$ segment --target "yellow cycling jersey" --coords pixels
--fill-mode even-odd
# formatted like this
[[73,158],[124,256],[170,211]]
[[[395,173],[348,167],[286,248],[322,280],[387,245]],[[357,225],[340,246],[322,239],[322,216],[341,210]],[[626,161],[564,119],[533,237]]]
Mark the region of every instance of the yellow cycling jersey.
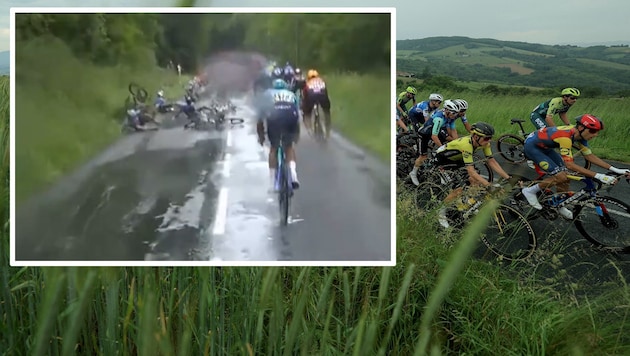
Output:
[[443,145],[436,150],[436,154],[453,162],[462,161],[466,165],[470,165],[474,163],[473,156],[474,152],[481,149],[486,157],[492,157],[492,151],[490,142],[482,146],[480,146],[475,149],[472,142],[472,136],[468,135],[451,141]]

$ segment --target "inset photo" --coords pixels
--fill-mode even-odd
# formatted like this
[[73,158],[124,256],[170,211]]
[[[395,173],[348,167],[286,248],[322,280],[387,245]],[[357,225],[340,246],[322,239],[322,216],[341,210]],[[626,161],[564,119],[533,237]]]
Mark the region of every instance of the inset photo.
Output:
[[16,266],[217,266],[336,265],[395,266],[395,230],[393,216],[392,109],[395,92],[395,8],[219,8],[11,8],[11,76],[11,265]]

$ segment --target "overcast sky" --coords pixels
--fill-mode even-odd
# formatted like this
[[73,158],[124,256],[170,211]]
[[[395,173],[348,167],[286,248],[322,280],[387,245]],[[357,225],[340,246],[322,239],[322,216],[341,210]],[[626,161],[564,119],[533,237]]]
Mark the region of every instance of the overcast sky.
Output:
[[[397,39],[412,39],[437,36],[465,36],[475,38],[489,38],[547,44],[573,44],[582,45],[622,43],[630,45],[630,0],[536,0],[514,1],[486,0],[442,0],[429,3],[423,0],[399,0],[395,1],[377,0],[201,0],[198,5],[228,6],[232,7],[259,6],[285,7],[290,6],[357,6],[377,6],[382,7],[397,6]],[[9,49],[9,7],[14,6],[80,6],[88,2],[82,0],[3,0],[0,5],[0,51]],[[168,6],[176,2],[172,0],[89,0],[90,6]]]

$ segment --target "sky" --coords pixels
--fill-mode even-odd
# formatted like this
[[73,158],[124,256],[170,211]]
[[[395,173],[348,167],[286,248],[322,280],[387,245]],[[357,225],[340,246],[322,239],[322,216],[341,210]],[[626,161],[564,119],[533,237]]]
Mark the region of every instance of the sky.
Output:
[[[398,0],[394,1],[380,0],[277,0],[200,0],[198,6],[260,7],[265,6],[281,7],[300,6],[337,7],[341,6],[386,7],[395,6],[397,10],[396,26],[397,30],[397,39],[415,39],[438,36],[461,36],[546,44],[572,44],[576,45],[613,44],[630,44],[630,24],[627,17],[630,12],[630,0],[533,0],[519,1],[485,0],[443,0],[432,3],[425,0]],[[29,7],[78,6],[89,2],[81,0],[3,0],[0,5],[0,51],[9,50],[9,9],[13,6]],[[90,6],[102,7],[145,6],[171,6],[175,0],[89,0]]]

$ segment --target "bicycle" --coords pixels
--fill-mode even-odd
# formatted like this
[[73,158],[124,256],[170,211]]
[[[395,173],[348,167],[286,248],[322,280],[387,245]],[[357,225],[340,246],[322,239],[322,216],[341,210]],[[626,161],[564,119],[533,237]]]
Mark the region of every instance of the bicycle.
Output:
[[[518,209],[506,204],[499,204],[492,214],[492,219],[479,238],[489,250],[501,259],[515,261],[527,259],[533,254],[537,246],[537,240],[534,230],[524,215]],[[463,229],[468,221],[476,215],[484,203],[493,198],[495,194],[491,194],[485,187],[473,186],[464,190],[460,197],[445,205],[445,216],[450,229],[459,230]]]
[[[543,210],[532,209],[520,189],[509,199],[509,203],[523,211],[527,211],[526,217],[528,221],[540,218],[550,221],[555,221],[559,216],[558,209],[564,207],[572,211],[573,217],[572,221],[579,233],[595,247],[609,252],[625,254],[630,253],[630,205],[618,199],[608,196],[599,195],[602,186],[602,182],[582,176],[568,175],[569,179],[582,182],[584,185],[580,190],[556,193],[548,189],[538,192],[538,198]],[[619,177],[620,174],[608,173]],[[614,186],[610,186],[605,190],[610,190]],[[630,178],[625,180],[630,183]],[[530,183],[535,184],[537,180]]]
[[[512,118],[510,121],[511,125],[517,124],[520,127],[519,132],[520,136],[515,134],[507,133],[499,137],[496,142],[497,151],[505,160],[516,164],[525,162],[527,158],[524,153],[524,142],[528,134],[524,129],[522,123],[526,121],[518,118]],[[590,169],[591,165],[590,161],[584,159],[584,163],[580,164],[586,169]],[[538,180],[545,173],[538,167],[534,165],[532,168],[536,170],[539,175]],[[573,149],[580,153],[580,151],[574,144]],[[574,155],[575,159],[579,156]]]
[[277,152],[277,157],[278,167],[276,173],[276,177],[274,186],[278,193],[279,208],[280,214],[280,224],[285,227],[288,223],[290,201],[294,193],[292,178],[290,173],[288,164],[286,163],[286,159],[284,147],[284,140],[281,136],[281,143],[278,147]]
[[313,108],[313,134],[316,139],[316,140],[321,141],[319,142],[325,141],[325,136],[320,119],[320,107],[319,103],[315,103],[314,107]]

